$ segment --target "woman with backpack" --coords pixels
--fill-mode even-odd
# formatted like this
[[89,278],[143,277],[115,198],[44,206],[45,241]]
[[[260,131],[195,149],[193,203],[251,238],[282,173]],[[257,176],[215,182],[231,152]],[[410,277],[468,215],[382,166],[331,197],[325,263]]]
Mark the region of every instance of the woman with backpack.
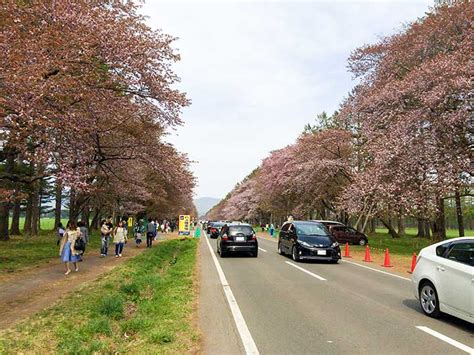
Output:
[[[75,249],[76,245],[82,243],[77,243],[78,239],[81,239],[80,231],[78,229],[75,223],[71,221],[69,221],[66,226],[66,230],[61,241],[59,254],[61,258],[62,262],[64,262],[66,270],[65,275],[68,275],[71,271],[70,267],[70,263],[73,263],[76,272],[79,271],[77,264],[78,261],[80,261],[80,257],[81,251]],[[81,240],[78,241],[81,242]]]
[[118,224],[118,226],[114,229],[113,234],[113,241],[115,245],[115,258],[122,257],[122,255],[124,246],[125,242],[126,244],[127,236],[121,220]]

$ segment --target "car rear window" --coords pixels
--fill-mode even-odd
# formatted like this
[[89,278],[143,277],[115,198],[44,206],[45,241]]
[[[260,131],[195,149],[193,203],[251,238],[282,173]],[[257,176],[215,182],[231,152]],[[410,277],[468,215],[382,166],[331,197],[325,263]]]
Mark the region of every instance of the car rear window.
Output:
[[250,226],[233,226],[229,228],[229,235],[234,236],[239,234],[243,234],[247,236],[250,235],[252,235],[254,231],[253,230]]

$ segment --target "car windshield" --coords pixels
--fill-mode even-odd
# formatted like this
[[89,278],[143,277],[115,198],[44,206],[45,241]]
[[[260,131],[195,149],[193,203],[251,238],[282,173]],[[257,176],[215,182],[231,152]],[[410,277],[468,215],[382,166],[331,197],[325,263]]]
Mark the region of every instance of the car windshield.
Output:
[[221,228],[224,224],[225,223],[214,223],[210,226],[216,228]]
[[243,234],[247,236],[253,234],[253,229],[249,226],[233,226],[229,228],[229,235],[234,236],[239,234]]
[[323,235],[319,236],[299,236],[298,239],[307,243],[312,244],[321,244],[325,245],[329,243],[332,243],[333,241],[331,237],[326,235]]
[[318,223],[299,223],[294,227],[296,227],[296,231],[299,237],[312,236],[327,236],[328,234],[325,228],[322,224]]

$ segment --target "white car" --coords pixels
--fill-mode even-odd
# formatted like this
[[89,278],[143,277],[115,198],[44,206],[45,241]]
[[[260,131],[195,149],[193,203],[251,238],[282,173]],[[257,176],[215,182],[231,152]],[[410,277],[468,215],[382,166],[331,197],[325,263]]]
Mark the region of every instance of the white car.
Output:
[[456,238],[437,243],[422,249],[418,257],[415,269],[412,276],[412,282],[414,294],[419,301],[423,312],[430,317],[438,317],[441,312],[449,314],[474,324],[474,237]]

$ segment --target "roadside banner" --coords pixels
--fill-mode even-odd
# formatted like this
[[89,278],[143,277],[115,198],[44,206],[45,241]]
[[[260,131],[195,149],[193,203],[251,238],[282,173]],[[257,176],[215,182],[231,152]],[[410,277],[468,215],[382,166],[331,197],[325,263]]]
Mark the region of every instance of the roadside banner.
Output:
[[200,238],[201,234],[201,230],[199,226],[195,231],[194,233],[194,237],[196,238]]
[[180,215],[179,218],[179,230],[178,234],[181,235],[190,235],[190,227],[191,219],[190,215]]
[[128,219],[128,226],[129,228],[133,227],[133,219],[134,218],[130,217]]

